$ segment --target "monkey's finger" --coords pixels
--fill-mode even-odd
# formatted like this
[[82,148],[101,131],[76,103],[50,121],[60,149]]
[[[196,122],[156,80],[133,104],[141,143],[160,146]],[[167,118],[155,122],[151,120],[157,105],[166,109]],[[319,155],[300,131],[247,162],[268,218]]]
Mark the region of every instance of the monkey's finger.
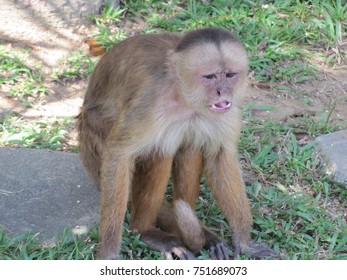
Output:
[[276,252],[273,250],[269,248],[258,248],[258,252],[254,255],[258,258],[271,257],[271,258],[276,257],[278,256]]
[[253,257],[259,258],[268,257],[278,257],[278,254],[273,250],[267,247],[268,246],[264,243],[252,242],[249,244],[249,248],[246,252],[244,252],[249,254]]
[[230,258],[228,252],[229,248],[227,244],[224,242],[219,242],[221,243],[217,243],[217,244],[210,247],[210,255],[212,259],[219,260],[229,260]]
[[210,253],[210,257],[215,260],[217,260],[217,257],[215,252],[216,250],[215,246],[211,246],[209,249]]
[[214,245],[210,247],[210,257],[214,260],[222,260],[220,251],[217,245]]
[[235,246],[234,248],[233,255],[233,259],[238,259],[239,254],[240,256],[241,250],[240,246]]
[[224,242],[217,244],[218,259],[219,258],[221,260],[230,260],[230,258],[228,252],[229,250],[229,246]]

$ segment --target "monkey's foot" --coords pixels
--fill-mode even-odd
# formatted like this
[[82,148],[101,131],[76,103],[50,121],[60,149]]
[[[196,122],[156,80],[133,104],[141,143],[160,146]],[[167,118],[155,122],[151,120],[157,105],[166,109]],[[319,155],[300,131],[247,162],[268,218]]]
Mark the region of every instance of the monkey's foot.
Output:
[[170,260],[177,259],[173,256],[175,256],[181,260],[190,260],[195,259],[194,254],[188,249],[184,245],[179,238],[171,234],[155,229],[141,233],[141,240],[147,244],[153,249],[161,252],[165,255],[166,259]]
[[177,247],[172,247],[170,250],[163,252],[167,260],[173,260],[176,258],[173,256],[177,256],[180,260],[191,260],[195,259],[195,257],[193,253],[183,246],[179,246]]
[[246,248],[242,248],[239,246],[235,247],[234,258],[237,258],[240,253],[245,254],[247,254],[254,258],[267,258],[265,257],[273,258],[278,257],[278,254],[273,250],[267,247],[266,244],[262,243],[250,242]]

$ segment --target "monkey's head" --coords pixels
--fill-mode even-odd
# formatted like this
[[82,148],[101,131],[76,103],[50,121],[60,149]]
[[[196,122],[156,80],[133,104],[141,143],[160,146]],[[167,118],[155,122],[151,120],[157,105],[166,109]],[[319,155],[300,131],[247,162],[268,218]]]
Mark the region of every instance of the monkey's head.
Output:
[[174,67],[180,90],[179,91],[188,106],[201,113],[206,114],[226,114],[233,106],[240,107],[240,101],[243,94],[248,70],[248,62],[247,55],[243,46],[232,34],[222,29],[214,28],[208,28],[188,32],[181,40],[178,44],[172,56]]

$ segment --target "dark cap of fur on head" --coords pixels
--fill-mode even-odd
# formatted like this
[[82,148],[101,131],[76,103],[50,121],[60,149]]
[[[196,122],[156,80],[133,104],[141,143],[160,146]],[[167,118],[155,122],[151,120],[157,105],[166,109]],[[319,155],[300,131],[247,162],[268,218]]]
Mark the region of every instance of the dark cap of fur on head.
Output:
[[233,42],[237,41],[233,34],[223,29],[217,28],[205,28],[203,29],[199,29],[188,32],[181,40],[175,49],[176,52],[180,52],[194,47],[201,44],[208,43],[212,43],[219,47],[221,43],[226,41]]

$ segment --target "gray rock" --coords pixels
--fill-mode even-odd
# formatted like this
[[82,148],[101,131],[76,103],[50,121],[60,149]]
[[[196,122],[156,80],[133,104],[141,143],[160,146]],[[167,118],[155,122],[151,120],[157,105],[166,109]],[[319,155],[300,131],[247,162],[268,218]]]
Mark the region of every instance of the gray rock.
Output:
[[0,225],[12,236],[17,236],[23,233],[31,232],[38,235],[39,240],[47,242],[53,242],[60,238],[66,228],[72,228],[73,233],[80,234],[85,232],[98,222],[98,191],[84,171],[77,154],[45,150],[16,148],[0,148]]
[[332,176],[333,180],[347,186],[347,130],[340,131],[318,137],[316,142],[318,143],[317,148],[322,157],[325,162],[326,173]]

